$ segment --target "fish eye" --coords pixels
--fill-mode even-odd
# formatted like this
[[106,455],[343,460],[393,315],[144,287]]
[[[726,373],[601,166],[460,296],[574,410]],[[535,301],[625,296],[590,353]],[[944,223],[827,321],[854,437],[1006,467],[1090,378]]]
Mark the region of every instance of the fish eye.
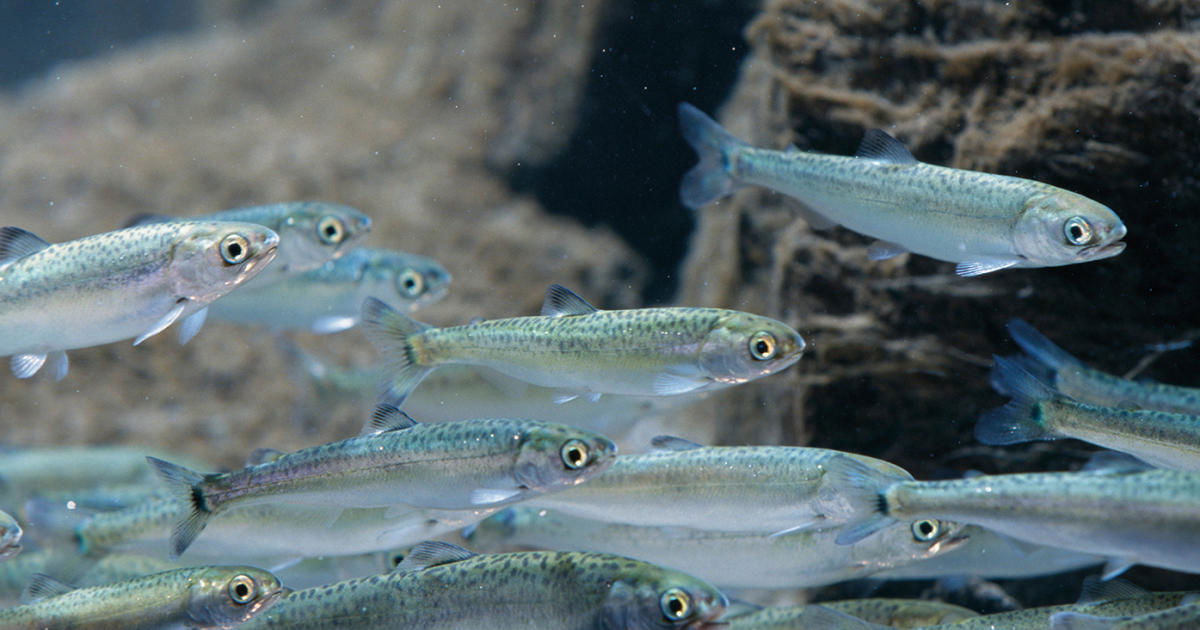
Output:
[[425,283],[423,276],[419,272],[409,269],[401,273],[397,279],[397,284],[399,289],[402,294],[410,298],[419,296],[424,291]]
[[940,521],[932,519],[926,519],[917,521],[911,524],[911,531],[914,539],[920,542],[929,542],[934,540],[941,536],[942,532],[942,526]]
[[390,566],[394,568],[400,565],[404,560],[407,555],[403,552],[397,552],[391,556],[390,561]]
[[590,462],[590,452],[588,446],[583,442],[577,439],[570,439],[560,448],[560,456],[564,465],[569,469],[576,470],[584,467]]
[[660,608],[664,616],[671,621],[678,621],[687,617],[691,611],[691,604],[689,595],[681,589],[677,588],[671,588],[664,592],[660,598]]
[[1070,244],[1081,246],[1092,241],[1094,231],[1090,223],[1084,217],[1076,216],[1068,219],[1064,224],[1064,233],[1065,237]]
[[321,218],[317,225],[317,231],[319,239],[326,244],[335,245],[341,243],[345,238],[346,232],[344,223],[338,218],[332,215],[328,215]]
[[239,574],[230,581],[229,586],[229,594],[233,601],[238,604],[245,604],[250,602],[256,598],[256,585],[254,579],[244,574]]
[[751,337],[749,341],[749,350],[752,357],[756,360],[767,360],[775,358],[778,346],[776,338],[771,333],[765,332],[758,332]]
[[229,234],[223,238],[220,244],[220,255],[225,262],[232,265],[244,262],[250,255],[249,240],[240,234]]

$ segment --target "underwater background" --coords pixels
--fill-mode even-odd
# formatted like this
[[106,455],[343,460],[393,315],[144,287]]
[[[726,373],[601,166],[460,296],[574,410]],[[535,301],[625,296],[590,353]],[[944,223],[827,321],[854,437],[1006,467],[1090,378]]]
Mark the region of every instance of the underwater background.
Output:
[[[662,304],[735,308],[774,317],[796,327],[811,345],[797,367],[745,387],[715,393],[616,439],[631,453],[662,431],[714,444],[807,444],[876,456],[904,467],[919,479],[1077,468],[1095,448],[1071,441],[988,448],[971,437],[978,414],[1004,402],[987,384],[991,355],[1014,351],[1003,324],[1020,316],[1093,367],[1123,375],[1163,344],[1200,338],[1196,211],[1200,165],[1199,4],[1190,2],[699,1],[674,3],[633,1],[254,2],[4,3],[0,21],[12,35],[0,64],[0,225],[21,226],[55,243],[117,228],[138,213],[192,215],[245,205],[316,199],[355,206],[375,220],[368,244],[433,256],[455,276],[446,299],[420,310],[417,318],[437,325],[536,313],[547,284],[566,284],[603,309]],[[718,116],[733,133],[756,145],[852,154],[865,128],[886,128],[925,162],[1036,179],[1086,195],[1116,209],[1129,228],[1127,252],[1098,263],[958,278],[948,264],[914,256],[870,262],[865,238],[846,230],[814,232],[794,213],[794,201],[756,187],[693,214],[678,202],[678,180],[696,159],[678,134],[675,106],[685,100]],[[135,348],[124,342],[74,351],[67,380],[0,378],[0,440],[13,445],[124,444],[170,449],[233,467],[259,446],[289,450],[354,435],[369,412],[371,400],[330,396],[313,387],[279,339],[266,331],[212,321],[185,347],[166,334]],[[328,336],[294,335],[299,346],[338,365],[370,365],[377,355],[359,331]],[[1084,571],[1076,576],[1002,583],[1024,605],[1072,601]],[[1196,351],[1163,352],[1140,375],[1172,384],[1200,386]],[[1195,577],[1138,566],[1125,577],[1152,590],[1200,589]],[[933,585],[893,584],[871,593],[916,596]],[[974,583],[950,598],[976,605],[986,589]],[[866,594],[867,585],[835,587],[841,595]]]

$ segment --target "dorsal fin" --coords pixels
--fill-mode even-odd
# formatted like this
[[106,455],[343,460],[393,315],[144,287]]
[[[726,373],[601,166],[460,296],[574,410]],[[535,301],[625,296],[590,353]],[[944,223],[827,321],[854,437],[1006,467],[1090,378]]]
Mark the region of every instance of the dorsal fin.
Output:
[[856,154],[857,157],[893,165],[910,166],[919,163],[904,144],[886,132],[880,129],[869,129],[865,134]]
[[364,429],[364,434],[376,434],[407,429],[420,424],[393,404],[381,403],[376,408]]
[[547,290],[544,302],[541,311],[541,315],[551,317],[557,317],[593,314],[597,309],[581,297],[569,289],[557,284],[552,284]]
[[32,233],[20,228],[10,226],[0,228],[0,264],[37,252],[49,246],[48,242]]
[[403,559],[394,567],[393,572],[400,573],[407,573],[461,561],[479,555],[457,545],[440,541],[426,541],[416,544]]
[[168,215],[153,213],[143,213],[134,216],[129,219],[124,226],[124,228],[138,227],[139,226],[171,222],[176,219]]
[[655,450],[664,451],[683,451],[703,448],[703,445],[680,437],[665,435],[659,435],[651,439],[651,445]]
[[254,466],[267,463],[275,460],[285,454],[285,451],[272,448],[265,447],[256,449],[248,456],[245,462],[245,466]]
[[21,598],[21,602],[30,603],[51,597],[57,596],[74,590],[71,586],[47,575],[40,573],[34,573],[31,577],[30,582],[23,592]]

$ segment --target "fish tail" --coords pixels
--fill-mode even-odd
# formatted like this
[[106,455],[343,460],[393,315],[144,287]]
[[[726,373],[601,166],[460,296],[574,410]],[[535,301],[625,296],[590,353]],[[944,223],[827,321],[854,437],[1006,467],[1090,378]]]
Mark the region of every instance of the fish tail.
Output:
[[682,135],[697,153],[701,161],[683,177],[680,190],[680,199],[684,205],[694,210],[733,192],[739,185],[732,175],[730,165],[730,152],[748,146],[724,129],[721,125],[697,108],[687,103],[680,103],[678,113]]
[[1046,383],[1024,368],[1020,361],[996,356],[992,379],[1002,385],[996,388],[1013,398],[1004,406],[990,411],[982,416],[975,427],[975,436],[979,441],[989,445],[1004,445],[1039,440],[1057,439],[1055,435],[1045,428],[1043,409],[1039,403],[1058,397],[1058,393]]
[[415,320],[374,298],[367,298],[364,302],[362,315],[363,329],[384,356],[392,375],[391,382],[386,384],[385,401],[399,407],[411,392],[433,368],[421,365],[412,341],[413,336],[432,327]]
[[169,492],[190,507],[189,515],[174,528],[171,537],[171,559],[177,558],[188,548],[205,527],[213,511],[208,504],[204,490],[205,477],[199,473],[178,465],[153,457],[148,456],[147,460],[166,484]]
[[1014,341],[1029,355],[1034,359],[1050,369],[1056,370],[1066,367],[1081,365],[1080,361],[1060,347],[1058,346],[1028,323],[1020,319],[1014,319],[1008,323],[1007,328]]
[[834,541],[839,545],[851,545],[895,524],[897,520],[888,514],[888,502],[883,492],[890,484],[904,479],[886,473],[855,459],[850,459],[847,465],[837,472],[833,482],[840,488],[851,505],[870,505],[871,513],[867,517],[859,521],[846,524]]

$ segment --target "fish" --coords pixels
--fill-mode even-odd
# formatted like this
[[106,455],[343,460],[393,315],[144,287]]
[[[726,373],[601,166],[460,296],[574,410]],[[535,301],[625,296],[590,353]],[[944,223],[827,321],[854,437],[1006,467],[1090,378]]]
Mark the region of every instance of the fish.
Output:
[[1107,561],[1103,556],[1024,542],[972,524],[963,529],[968,539],[953,550],[921,562],[883,571],[872,577],[881,580],[923,580],[954,576],[976,576],[989,579],[1015,579],[1046,576],[1103,564]]
[[380,405],[371,421],[369,434],[288,453],[280,453],[265,462],[230,472],[205,475],[152,457],[147,458],[175,496],[192,509],[172,532],[172,555],[176,557],[190,545],[212,516],[234,506],[261,503],[290,503],[322,507],[357,508],[408,506],[456,510],[502,505],[540,493],[557,491],[585,481],[609,467],[618,449],[611,440],[594,433],[565,426],[520,419],[483,419],[435,424],[417,423],[394,406]]
[[[402,511],[385,508],[339,508],[278,503],[261,503],[232,507],[212,517],[202,536],[189,546],[183,557],[192,563],[218,564],[239,561],[252,561],[256,564],[276,569],[302,558],[355,555],[382,551],[409,545],[458,530],[475,523],[501,508],[495,506],[464,510],[444,510],[413,508]],[[92,514],[74,526],[72,538],[80,554],[88,556],[118,552],[166,556],[169,552],[174,525],[189,517],[192,505],[177,500],[169,491],[164,490],[138,504],[119,510]]]
[[[451,365],[440,368],[429,375],[404,403],[405,411],[428,422],[443,422],[491,415],[501,417],[518,417],[559,423],[595,431],[619,440],[641,421],[695,402],[705,394],[663,397],[609,396],[593,401],[582,399],[560,403],[553,402],[558,392],[519,381],[488,368],[465,365]],[[379,364],[355,368],[346,368],[323,360],[284,340],[283,348],[292,359],[291,365],[297,368],[297,379],[313,388],[318,399],[325,401],[345,400],[363,402],[376,399],[379,383],[386,379],[386,368]]]
[[478,555],[451,544],[429,542],[418,545],[392,573],[339,582],[326,586],[297,591],[283,598],[274,608],[241,626],[240,630],[279,628],[310,630],[352,627],[364,630],[389,628],[421,629],[562,630],[682,628],[700,630],[719,627],[715,622],[727,606],[725,596],[705,581],[646,563],[607,554],[548,552]]
[[875,630],[889,628],[920,628],[937,624],[949,624],[980,616],[969,609],[940,601],[928,600],[871,598],[837,601],[830,601],[798,606],[765,607],[750,606],[735,616],[727,613],[723,620],[729,630],[805,630],[811,628],[834,630]]
[[802,217],[816,230],[840,225],[877,240],[866,251],[871,260],[884,260],[908,252],[955,263],[960,276],[975,276],[1009,268],[1051,267],[1094,261],[1116,256],[1125,249],[1126,226],[1110,208],[1084,196],[1048,184],[1026,179],[919,163],[902,143],[878,128],[867,131],[855,157],[834,156],[791,149],[782,151],[755,148],[738,139],[694,106],[682,102],[678,111],[682,133],[701,161],[681,180],[680,197],[684,205],[695,210],[746,185],[764,186],[803,202]]
[[1200,574],[1200,474],[1160,469],[1129,471],[1121,468],[1080,473],[1029,473],[979,476],[945,481],[911,481],[895,483],[881,492],[871,484],[864,484],[864,497],[875,497],[877,510],[871,517],[846,527],[838,537],[837,544],[854,544],[880,530],[898,523],[934,518],[979,525],[1020,540],[1107,557],[1104,576],[1111,579],[1136,563]]
[[105,489],[118,488],[123,493],[143,488],[146,495],[151,493],[161,485],[157,476],[145,463],[147,454],[179,462],[190,467],[208,468],[212,465],[199,459],[172,452],[140,447],[105,446],[65,446],[56,447],[0,449],[0,508],[15,513],[22,511],[29,500],[35,497],[52,497],[65,503],[69,501],[90,502],[103,499]]
[[858,491],[850,482],[882,491],[893,482],[911,480],[912,476],[898,466],[874,458],[827,449],[779,446],[707,447],[679,438],[661,435],[653,440],[654,452],[619,456],[610,468],[587,483],[559,493],[531,498],[530,505],[548,508],[582,518],[644,526],[671,526],[720,531],[777,534],[817,527],[826,528],[862,519],[875,511],[875,497]]
[[161,558],[119,553],[107,554],[99,558],[84,558],[69,548],[54,546],[26,552],[8,562],[0,563],[0,607],[15,605],[35,574],[59,575],[70,574],[75,585],[82,587],[113,583],[178,568],[178,564]]
[[360,323],[362,301],[369,296],[383,299],[408,311],[437,301],[445,295],[452,278],[450,273],[433,259],[403,252],[380,249],[358,248],[313,270],[286,278],[251,291],[238,291],[214,303],[210,310],[212,318],[240,324],[263,325],[275,331],[303,330],[319,334],[329,334],[351,329]]
[[1154,466],[1200,473],[1200,415],[1174,413],[1152,410],[1097,406],[1076,401],[1062,395],[1049,384],[1023,368],[1020,362],[996,356],[992,377],[1012,399],[1009,403],[982,416],[975,428],[975,438],[988,445],[1005,445],[1038,440],[1073,438],[1132,455]]
[[[1087,366],[1046,337],[1024,320],[1014,319],[1008,323],[1007,328],[1014,341],[1022,348],[1025,354],[1007,359],[1050,384],[1060,393],[1074,400],[1097,406],[1154,410],[1169,413],[1200,415],[1200,388],[1185,387],[1151,382],[1143,382],[1122,378]],[[993,376],[993,386],[1006,395],[1004,381]]]
[[372,221],[366,214],[350,206],[314,201],[302,201],[243,207],[219,211],[192,217],[179,218],[158,214],[144,214],[133,218],[127,225],[146,225],[194,220],[247,222],[262,225],[275,231],[280,237],[279,257],[265,274],[261,274],[255,284],[259,287],[318,268],[359,246],[371,230]]
[[1191,603],[1184,604],[1170,609],[1129,616],[1102,616],[1076,612],[1059,612],[1050,617],[1050,630],[1192,630],[1200,626],[1200,599]]
[[582,395],[593,399],[605,394],[669,396],[718,389],[754,380],[788,368],[799,360],[806,345],[800,334],[785,324],[762,316],[725,309],[687,307],[599,310],[565,287],[551,284],[539,316],[480,321],[466,326],[436,328],[417,322],[376,299],[368,298],[363,305],[364,330],[389,361],[393,376],[384,400],[398,405],[428,373],[445,364],[466,364],[488,367],[521,381],[566,392],[557,400],[566,402]]
[[255,224],[227,222],[185,222],[128,228],[52,245],[34,234],[16,227],[0,227],[0,356],[11,356],[10,367],[16,378],[32,378],[49,360],[56,380],[66,377],[69,364],[65,350],[95,346],[132,338],[135,346],[179,321],[179,340],[186,344],[202,327],[209,303],[237,288],[267,267],[276,254],[280,238],[272,230]]
[[[709,581],[720,588],[808,588],[869,576],[877,572],[918,562],[952,550],[967,539],[960,524],[931,520],[916,521],[908,528],[894,528],[854,546],[835,545],[838,528],[812,529],[778,535],[693,529],[638,526],[587,520],[548,510],[521,505],[509,507],[468,529],[464,536],[473,547],[483,550],[514,547],[613,553],[672,568]],[[745,518],[754,519],[754,513],[748,512]]]
[[890,626],[873,623],[821,604],[786,607],[753,607],[736,615],[727,615],[721,620],[726,630],[805,630],[819,628],[823,630],[887,630]]
[[964,607],[936,600],[899,599],[891,598],[867,598],[837,601],[821,602],[821,606],[846,613],[872,623],[894,628],[915,628],[938,624],[954,623],[979,616],[976,612]]
[[[1118,581],[1106,583],[1113,587],[1090,594],[1092,588],[1086,580],[1084,596],[1077,603],[1037,607],[979,616],[954,622],[927,626],[923,630],[994,630],[1002,628],[1006,630],[1046,630],[1056,616],[1067,614],[1077,614],[1102,617],[1133,617],[1173,608],[1192,600],[1198,595],[1194,592],[1184,591],[1150,593],[1138,587]],[[1151,630],[1152,626],[1131,626],[1140,630]]]
[[43,574],[35,575],[28,590],[30,603],[0,610],[0,628],[6,630],[55,628],[90,629],[120,628],[124,629],[176,627],[229,627],[245,621],[270,609],[287,592],[273,574],[252,567],[230,566],[176,569],[110,584],[74,589]]
[[0,510],[0,561],[9,559],[17,555],[21,551],[22,547],[20,543],[23,535],[23,531],[17,520],[11,515],[4,511]]

